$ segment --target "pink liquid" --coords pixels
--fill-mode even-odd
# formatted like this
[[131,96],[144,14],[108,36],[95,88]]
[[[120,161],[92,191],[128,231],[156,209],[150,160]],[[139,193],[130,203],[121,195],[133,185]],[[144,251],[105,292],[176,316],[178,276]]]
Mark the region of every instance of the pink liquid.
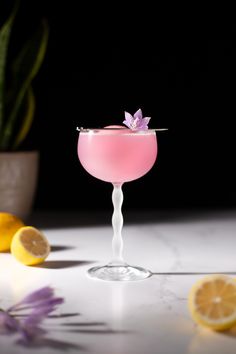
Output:
[[106,130],[100,130],[85,132],[80,132],[78,143],[78,156],[81,163],[85,170],[95,177],[106,182],[117,183],[123,183],[137,179],[144,175],[152,168],[157,156],[157,140],[155,131],[134,132],[129,129],[115,130]]

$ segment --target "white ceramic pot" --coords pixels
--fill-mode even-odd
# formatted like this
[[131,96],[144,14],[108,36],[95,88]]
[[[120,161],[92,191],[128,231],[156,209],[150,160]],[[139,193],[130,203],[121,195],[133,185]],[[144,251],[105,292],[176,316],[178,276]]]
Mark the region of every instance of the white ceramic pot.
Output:
[[39,153],[36,151],[32,151],[28,152],[6,152],[0,153],[0,212],[9,212],[25,220],[30,213],[35,193],[37,183],[39,160]]

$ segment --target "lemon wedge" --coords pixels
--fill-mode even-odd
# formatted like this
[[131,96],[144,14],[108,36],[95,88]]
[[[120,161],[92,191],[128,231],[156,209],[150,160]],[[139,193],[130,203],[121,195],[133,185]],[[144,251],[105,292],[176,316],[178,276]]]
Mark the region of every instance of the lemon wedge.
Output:
[[230,328],[236,324],[236,281],[227,275],[209,275],[200,280],[194,285],[190,291],[188,301],[189,309],[193,319],[199,324],[200,324],[214,330],[225,330]]
[[9,251],[10,249],[12,239],[17,230],[23,226],[24,226],[24,223],[17,217],[9,213],[1,212],[0,213],[0,251]]
[[42,263],[46,259],[50,252],[50,246],[45,236],[37,229],[33,227],[29,226],[25,226],[20,228],[15,234],[12,240],[11,247],[11,253],[17,260],[25,265],[34,265]]

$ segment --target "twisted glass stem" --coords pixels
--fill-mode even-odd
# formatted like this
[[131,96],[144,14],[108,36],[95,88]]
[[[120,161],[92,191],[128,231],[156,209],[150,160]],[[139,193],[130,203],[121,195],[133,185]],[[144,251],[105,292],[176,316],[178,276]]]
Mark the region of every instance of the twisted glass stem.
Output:
[[122,207],[123,199],[122,184],[115,183],[113,186],[112,200],[114,209],[112,217],[113,234],[112,245],[112,251],[113,255],[112,260],[109,264],[111,266],[125,266],[126,264],[123,259],[123,245],[122,232],[123,222]]

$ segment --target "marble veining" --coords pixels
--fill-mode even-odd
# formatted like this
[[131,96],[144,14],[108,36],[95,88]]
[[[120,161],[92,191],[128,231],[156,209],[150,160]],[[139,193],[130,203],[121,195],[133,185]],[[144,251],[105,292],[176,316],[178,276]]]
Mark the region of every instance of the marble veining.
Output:
[[[132,265],[139,265],[150,269],[153,273],[152,277],[142,281],[117,283],[99,281],[88,278],[87,271],[92,266],[107,263],[111,256],[112,229],[110,225],[88,226],[56,226],[48,228],[45,221],[43,230],[53,247],[49,258],[43,265],[36,267],[26,267],[18,263],[8,253],[0,254],[0,306],[4,307],[18,300],[29,291],[44,285],[54,286],[59,295],[65,297],[66,302],[57,313],[57,317],[46,321],[45,325],[50,330],[45,341],[30,349],[30,353],[54,353],[67,350],[71,353],[94,354],[179,354],[186,353],[197,354],[206,353],[210,354],[235,353],[236,337],[236,328],[226,333],[215,333],[194,324],[189,315],[187,307],[188,293],[193,283],[208,273],[223,273],[236,276],[235,254],[236,244],[236,211],[201,216],[195,214],[191,217],[167,218],[154,220],[149,223],[124,225],[124,247],[125,259]],[[24,354],[26,349],[14,344],[14,338],[0,336],[2,354]],[[66,215],[57,215],[59,219],[66,218]],[[44,216],[50,219],[50,214]]]

